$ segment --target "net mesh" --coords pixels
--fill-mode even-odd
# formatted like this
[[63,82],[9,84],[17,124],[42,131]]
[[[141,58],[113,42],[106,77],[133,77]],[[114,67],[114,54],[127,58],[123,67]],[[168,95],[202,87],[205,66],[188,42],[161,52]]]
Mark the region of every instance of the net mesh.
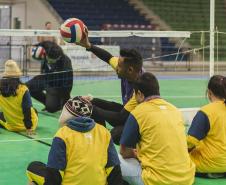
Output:
[[[161,95],[169,101],[180,107],[199,107],[207,102],[205,94],[209,71],[209,53],[208,32],[170,32],[144,31],[133,31],[90,31],[90,40],[95,44],[105,49],[115,56],[119,56],[120,49],[125,48],[135,48],[140,52],[144,60],[144,70],[156,74],[160,82],[161,91]],[[73,74],[74,80],[73,84],[72,95],[76,95],[93,94],[94,96],[116,101],[121,102],[120,87],[120,83],[113,69],[107,64],[99,59],[92,53],[79,46],[68,44],[60,45],[65,53],[71,60],[73,68]],[[17,61],[23,73],[23,81],[27,81],[35,76],[40,74],[41,61],[34,60],[31,56],[31,51],[34,44],[37,44],[37,36],[52,36],[56,37],[60,40],[58,31],[26,30],[0,30],[0,37],[3,41],[0,47],[0,70],[4,71],[4,63],[7,59],[11,58]],[[215,73],[225,74],[225,65],[223,61],[226,53],[216,52]],[[199,37],[201,43],[195,46],[191,45],[193,37]],[[226,34],[218,32],[218,38],[222,38]],[[62,83],[58,81],[55,79],[55,83]]]

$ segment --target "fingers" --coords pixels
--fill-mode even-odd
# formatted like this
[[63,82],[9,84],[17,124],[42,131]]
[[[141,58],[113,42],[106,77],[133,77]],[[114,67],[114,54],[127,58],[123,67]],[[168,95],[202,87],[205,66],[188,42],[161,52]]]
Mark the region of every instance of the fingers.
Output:
[[88,29],[86,25],[84,28],[84,33],[87,37],[88,35]]
[[26,132],[27,135],[29,136],[36,135],[35,131],[31,129],[27,129]]

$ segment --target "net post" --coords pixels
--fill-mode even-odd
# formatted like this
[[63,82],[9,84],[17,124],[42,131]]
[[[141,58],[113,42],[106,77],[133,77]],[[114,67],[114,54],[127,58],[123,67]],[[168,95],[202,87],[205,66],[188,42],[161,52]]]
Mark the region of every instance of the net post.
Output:
[[210,0],[210,54],[209,61],[210,59],[209,75],[210,77],[214,75],[214,35],[215,29],[214,31],[215,15],[215,0]]

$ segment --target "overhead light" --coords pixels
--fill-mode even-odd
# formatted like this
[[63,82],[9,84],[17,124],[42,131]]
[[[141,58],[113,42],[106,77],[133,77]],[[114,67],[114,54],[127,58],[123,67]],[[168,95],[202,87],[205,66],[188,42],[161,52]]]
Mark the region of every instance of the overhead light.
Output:
[[0,9],[6,9],[10,7],[7,5],[0,5]]

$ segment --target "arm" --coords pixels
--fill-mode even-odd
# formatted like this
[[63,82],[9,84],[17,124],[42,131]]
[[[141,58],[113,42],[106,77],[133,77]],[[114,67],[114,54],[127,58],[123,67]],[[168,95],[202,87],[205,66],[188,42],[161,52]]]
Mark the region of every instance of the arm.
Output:
[[188,131],[187,141],[188,145],[188,150],[189,152],[193,150],[198,144],[200,140],[204,139],[208,133],[210,128],[210,125],[209,120],[207,116],[204,112],[200,111],[199,111],[194,118],[192,122],[191,126]]
[[94,53],[97,57],[106,62],[109,63],[109,60],[113,57],[110,53],[103,49],[96,46],[93,46],[90,42],[88,36],[88,30],[86,27],[84,33],[84,38],[78,43],[76,43],[76,44],[81,46],[87,49],[87,51],[90,51]]
[[46,170],[46,172],[45,181],[43,185],[61,185],[62,179],[62,177],[59,171],[55,169],[47,167]]
[[22,108],[24,116],[24,124],[26,128],[27,130],[28,128],[28,130],[32,128],[31,112],[32,103],[31,101],[31,97],[29,91],[27,90],[24,95],[22,101]]
[[121,137],[120,144],[120,154],[121,154],[123,158],[137,158],[136,153],[134,149],[135,148],[137,143],[138,143],[140,139],[139,126],[137,121],[133,115],[131,114],[130,114],[127,120]]
[[121,154],[123,158],[137,158],[136,154],[135,149],[126,147],[127,146],[121,145],[120,146],[120,154]]
[[106,62],[109,63],[110,59],[113,57],[110,53],[103,49],[93,45],[91,45],[89,49],[86,50],[89,51],[90,51],[96,55],[97,57]]
[[64,142],[61,138],[57,137],[56,136],[53,140],[51,148],[49,153],[47,165],[47,171],[44,185],[61,185],[62,180],[64,172],[63,174],[63,172],[66,167],[66,146]]

